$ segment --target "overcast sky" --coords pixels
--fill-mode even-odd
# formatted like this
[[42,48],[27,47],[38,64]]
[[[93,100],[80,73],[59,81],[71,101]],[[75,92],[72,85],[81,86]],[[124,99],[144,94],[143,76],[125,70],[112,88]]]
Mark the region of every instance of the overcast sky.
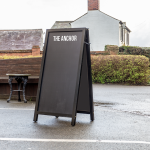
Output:
[[[45,33],[45,29],[50,29],[55,21],[73,21],[87,12],[87,0],[0,0],[0,29],[38,29],[42,28]],[[129,29],[132,31],[130,35],[130,45],[137,46],[150,47],[150,16],[149,18],[150,12],[150,0],[100,0],[100,10],[105,13],[126,23]]]

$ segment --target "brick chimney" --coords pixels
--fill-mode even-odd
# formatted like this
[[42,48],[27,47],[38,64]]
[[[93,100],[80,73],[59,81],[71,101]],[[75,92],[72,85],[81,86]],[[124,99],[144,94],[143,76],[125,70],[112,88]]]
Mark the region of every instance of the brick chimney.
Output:
[[91,10],[99,10],[99,5],[100,7],[99,3],[100,4],[99,0],[88,0],[88,11]]

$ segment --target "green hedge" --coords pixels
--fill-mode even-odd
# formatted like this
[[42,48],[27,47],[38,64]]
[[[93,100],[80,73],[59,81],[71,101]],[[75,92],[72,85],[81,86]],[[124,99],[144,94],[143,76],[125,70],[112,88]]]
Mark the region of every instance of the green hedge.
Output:
[[120,83],[139,84],[144,84],[148,83],[149,78],[149,59],[144,56],[125,55],[120,55],[122,56],[116,55],[109,55],[105,56],[92,56],[91,58],[92,76],[92,80],[93,82],[102,83]]
[[150,48],[145,48],[134,46],[122,46],[120,47],[119,48],[119,55],[143,55],[149,58],[150,60]]

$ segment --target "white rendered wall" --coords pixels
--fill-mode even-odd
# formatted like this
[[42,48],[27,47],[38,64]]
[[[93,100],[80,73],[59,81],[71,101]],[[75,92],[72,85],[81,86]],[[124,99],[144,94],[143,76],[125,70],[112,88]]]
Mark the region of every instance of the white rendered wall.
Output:
[[98,10],[91,10],[93,11],[88,11],[88,13],[75,21],[71,23],[72,27],[72,28],[76,28],[83,27],[89,28],[90,35],[91,51],[104,51],[105,45],[118,45],[119,47],[119,20],[117,20],[103,13]]

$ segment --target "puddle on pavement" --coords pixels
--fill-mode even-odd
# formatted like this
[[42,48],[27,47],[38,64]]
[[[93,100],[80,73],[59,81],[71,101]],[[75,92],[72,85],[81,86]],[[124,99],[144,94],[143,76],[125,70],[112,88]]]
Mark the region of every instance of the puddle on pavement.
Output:
[[103,102],[94,102],[94,105],[97,106],[109,107],[113,107],[111,106],[115,105],[115,103]]
[[150,117],[150,111],[145,111],[147,112],[143,111],[131,111],[129,112],[137,115],[146,116]]
[[120,104],[120,105],[116,103],[106,102],[94,102],[94,106],[108,107],[112,109],[117,111],[121,111],[127,113],[131,113],[137,115],[146,116],[150,117],[150,111],[149,110],[141,109],[133,110],[133,109],[130,105]]

